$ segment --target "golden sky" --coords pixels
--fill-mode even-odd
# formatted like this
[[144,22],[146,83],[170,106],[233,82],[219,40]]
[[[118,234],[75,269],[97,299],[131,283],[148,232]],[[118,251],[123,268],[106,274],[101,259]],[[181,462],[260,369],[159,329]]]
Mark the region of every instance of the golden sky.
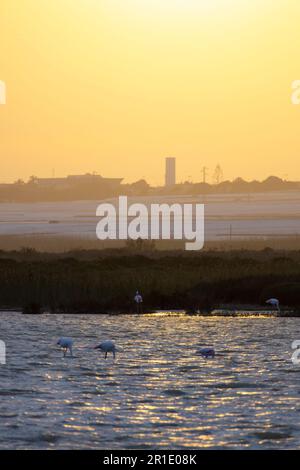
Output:
[[178,180],[201,180],[201,166],[208,166],[210,175],[218,162],[222,165],[225,177],[263,178],[271,174],[300,180],[300,106],[291,105],[291,82],[300,78],[300,0],[0,0],[0,79],[7,83],[7,104],[0,107],[0,182],[13,180],[19,177],[27,179],[30,175],[51,176],[54,168],[56,176],[93,170],[105,176],[119,176],[130,182],[143,177],[153,184],[163,183],[165,156],[177,157]]

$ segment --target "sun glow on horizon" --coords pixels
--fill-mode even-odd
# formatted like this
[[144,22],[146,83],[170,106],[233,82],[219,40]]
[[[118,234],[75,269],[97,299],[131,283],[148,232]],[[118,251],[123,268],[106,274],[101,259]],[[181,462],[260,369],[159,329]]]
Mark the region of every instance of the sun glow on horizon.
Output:
[[30,175],[51,176],[54,168],[56,176],[93,171],[109,176],[124,177],[126,182],[144,178],[152,184],[162,184],[164,157],[171,155],[177,158],[178,180],[201,180],[201,167],[206,166],[212,172],[217,163],[221,164],[226,178],[264,179],[271,173],[281,177],[300,178],[299,108],[290,104],[291,83],[300,78],[299,33],[300,3],[292,0],[57,0],[49,2],[2,0],[0,20],[1,42],[0,77],[7,85],[7,104],[0,107],[0,154],[2,162],[0,182],[22,178],[27,179]]

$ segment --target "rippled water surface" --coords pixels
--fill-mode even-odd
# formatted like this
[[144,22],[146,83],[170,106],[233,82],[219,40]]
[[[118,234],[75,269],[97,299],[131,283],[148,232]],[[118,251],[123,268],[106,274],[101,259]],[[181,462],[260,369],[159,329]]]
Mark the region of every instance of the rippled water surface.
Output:
[[[0,365],[0,445],[1,449],[16,448],[63,448],[68,449],[87,448],[144,449],[221,448],[297,448],[300,444],[300,367],[291,363],[291,341],[300,338],[300,319],[286,318],[208,318],[181,316],[131,316],[55,315],[29,316],[3,312],[0,316],[0,338],[7,343],[7,365]],[[114,361],[110,356],[106,361],[102,354],[92,349],[96,341],[112,338],[122,350]],[[74,358],[64,357],[56,345],[57,338],[62,335],[72,336],[74,340]],[[218,354],[214,360],[205,360],[194,354],[198,346],[215,346]]]

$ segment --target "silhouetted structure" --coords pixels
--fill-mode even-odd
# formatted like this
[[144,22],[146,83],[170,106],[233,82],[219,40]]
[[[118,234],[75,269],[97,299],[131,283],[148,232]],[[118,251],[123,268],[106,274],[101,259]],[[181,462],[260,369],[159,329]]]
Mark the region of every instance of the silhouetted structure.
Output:
[[165,182],[165,186],[167,187],[172,186],[176,184],[176,159],[173,157],[167,157],[166,160],[166,165]]
[[75,187],[75,186],[88,184],[97,185],[104,185],[113,188],[119,187],[122,181],[122,178],[105,178],[100,175],[93,173],[87,173],[82,175],[70,175],[66,177],[58,178],[37,178],[33,177],[33,182],[40,187],[44,188],[61,189],[70,189]]

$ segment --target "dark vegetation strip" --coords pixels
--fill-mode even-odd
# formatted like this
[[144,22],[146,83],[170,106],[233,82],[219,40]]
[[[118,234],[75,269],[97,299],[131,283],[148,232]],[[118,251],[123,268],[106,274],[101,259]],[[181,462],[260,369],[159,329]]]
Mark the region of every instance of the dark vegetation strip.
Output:
[[300,310],[300,251],[288,252],[278,252],[271,250],[264,250],[260,252],[228,252],[190,253],[182,252],[139,254],[128,255],[122,250],[111,253],[103,251],[83,251],[61,254],[38,253],[33,250],[24,250],[17,252],[0,252],[0,304],[2,308],[20,308],[29,313],[37,312],[41,309],[53,312],[101,313],[110,312],[134,312],[133,297],[137,288],[144,296],[144,309],[165,309],[180,308],[192,311],[199,310],[206,312],[223,304],[243,304],[264,305],[265,300],[270,297],[278,297],[283,305]]

